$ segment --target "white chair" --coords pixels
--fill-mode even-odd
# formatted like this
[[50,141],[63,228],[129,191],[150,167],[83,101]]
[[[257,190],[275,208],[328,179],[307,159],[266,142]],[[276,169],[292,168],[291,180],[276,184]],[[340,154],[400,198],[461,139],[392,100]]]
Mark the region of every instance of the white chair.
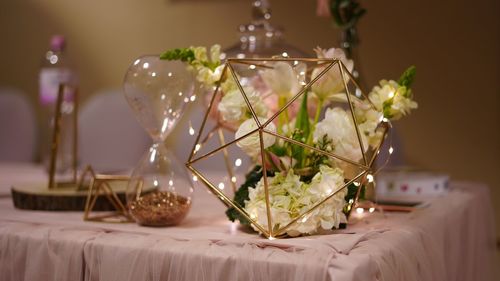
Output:
[[79,152],[80,166],[91,165],[96,171],[105,172],[113,172],[133,169],[151,144],[151,140],[145,131],[139,124],[120,90],[112,90],[98,92],[82,107],[79,116]]
[[0,87],[0,161],[11,162],[34,162],[36,142],[36,134],[35,115],[32,106],[24,94],[20,91],[16,89],[4,87]]

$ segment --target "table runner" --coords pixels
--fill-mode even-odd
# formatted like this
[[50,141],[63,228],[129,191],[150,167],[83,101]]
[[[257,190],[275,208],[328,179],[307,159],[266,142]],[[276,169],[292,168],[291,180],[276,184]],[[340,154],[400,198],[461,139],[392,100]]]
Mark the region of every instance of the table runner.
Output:
[[83,222],[81,212],[43,212],[15,210],[9,198],[0,198],[0,264],[1,280],[441,280],[493,280],[494,229],[488,188],[480,184],[466,183],[453,183],[451,193],[432,199],[428,207],[409,213],[367,214],[363,220],[334,235],[321,235],[271,241],[243,231],[225,219],[223,205],[203,189],[196,189],[192,211],[179,227],[161,228],[140,227],[134,224],[119,224]]

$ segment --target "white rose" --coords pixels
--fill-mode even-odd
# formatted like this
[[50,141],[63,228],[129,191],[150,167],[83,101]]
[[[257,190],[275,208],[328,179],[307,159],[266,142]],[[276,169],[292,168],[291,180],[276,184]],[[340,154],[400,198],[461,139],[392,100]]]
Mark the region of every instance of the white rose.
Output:
[[[342,79],[341,73],[338,66],[336,65],[331,68],[312,85],[311,88],[313,92],[319,99],[324,100],[331,98],[334,95],[344,91],[344,82]],[[332,48],[328,50],[324,50],[316,47],[315,51],[319,59],[320,58],[332,58],[339,59],[346,67],[351,72],[353,68],[353,61],[348,59],[342,49],[338,48]],[[312,79],[316,78],[325,68],[324,66],[322,67],[318,67],[313,70],[311,78]],[[346,84],[349,78],[346,74]]]
[[[251,132],[254,131],[254,133],[241,140],[238,141],[237,144],[241,149],[251,157],[255,157],[259,155],[261,147],[260,146],[260,140],[258,131],[255,131],[258,127],[254,119],[250,118],[243,122],[238,129],[235,134],[235,139],[238,139]],[[271,146],[275,143],[275,137],[272,135],[263,132],[263,150]],[[274,133],[276,132],[276,127],[271,121],[265,128],[265,129]],[[259,122],[262,124],[266,122],[266,119],[259,117]]]
[[277,62],[272,69],[267,69],[261,72],[261,76],[266,84],[272,91],[280,96],[286,97],[287,99],[292,97],[299,92],[301,88],[299,82],[298,76],[290,64],[286,62]]
[[233,91],[226,93],[223,97],[218,105],[218,110],[221,114],[223,120],[231,122],[238,121],[245,117],[245,114],[247,110],[247,106],[244,99],[238,89]]
[[[250,111],[246,102],[242,94],[238,88],[236,88],[225,94],[218,105],[218,109],[224,121],[235,122],[242,120],[250,115]],[[245,87],[244,90],[251,105],[256,115],[260,117],[265,117],[267,114],[267,108],[263,102],[260,96],[253,88],[249,87]]]
[[[356,162],[362,159],[362,154],[359,141],[351,114],[346,112],[341,108],[336,107],[332,109],[328,108],[325,114],[325,118],[321,121],[317,123],[313,136],[315,141],[317,141],[325,135],[332,140],[334,149],[333,148],[333,153],[340,156]],[[369,147],[365,135],[364,134],[360,134],[365,150]]]

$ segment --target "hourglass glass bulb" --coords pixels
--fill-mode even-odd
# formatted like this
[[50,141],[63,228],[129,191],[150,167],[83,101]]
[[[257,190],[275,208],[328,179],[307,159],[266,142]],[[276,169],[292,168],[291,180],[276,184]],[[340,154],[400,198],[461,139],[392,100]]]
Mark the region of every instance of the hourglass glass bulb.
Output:
[[148,55],[136,59],[129,68],[125,76],[124,83],[125,96],[129,104],[141,125],[149,134],[153,138],[154,142],[159,142],[164,141],[166,137],[181,117],[184,111],[186,104],[183,99],[193,96],[194,86],[192,73],[187,70],[186,65],[181,62],[160,60],[159,55]]

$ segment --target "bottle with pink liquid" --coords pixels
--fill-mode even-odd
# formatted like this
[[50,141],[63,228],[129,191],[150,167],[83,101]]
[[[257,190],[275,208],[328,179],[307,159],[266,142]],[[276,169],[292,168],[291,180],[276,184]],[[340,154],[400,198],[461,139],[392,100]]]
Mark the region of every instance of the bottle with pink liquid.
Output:
[[60,140],[56,160],[56,181],[65,181],[70,179],[71,175],[71,169],[73,158],[73,134],[75,129],[73,120],[75,111],[74,108],[74,94],[78,81],[76,73],[65,55],[66,43],[64,36],[58,35],[54,35],[51,39],[50,44],[50,48],[43,57],[39,74],[39,100],[43,116],[42,123],[40,127],[40,148],[42,161],[48,172],[50,167],[51,147],[53,134],[55,111],[59,87],[60,83],[66,85],[61,110],[61,117]]

